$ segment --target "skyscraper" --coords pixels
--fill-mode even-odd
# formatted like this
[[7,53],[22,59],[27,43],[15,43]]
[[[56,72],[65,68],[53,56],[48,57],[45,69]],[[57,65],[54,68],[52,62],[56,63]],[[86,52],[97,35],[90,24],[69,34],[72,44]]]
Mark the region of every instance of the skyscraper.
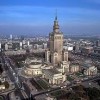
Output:
[[54,22],[53,29],[53,33],[52,31],[49,35],[49,40],[50,48],[49,49],[50,51],[47,50],[45,56],[46,54],[46,61],[51,63],[52,65],[56,65],[62,61],[64,61],[68,60],[68,52],[64,50],[63,49],[63,33],[59,31],[59,27],[57,17],[56,15]]
[[98,39],[96,42],[96,46],[99,47],[100,45],[100,41]]
[[12,34],[10,34],[10,38],[12,41],[13,36],[12,38]]

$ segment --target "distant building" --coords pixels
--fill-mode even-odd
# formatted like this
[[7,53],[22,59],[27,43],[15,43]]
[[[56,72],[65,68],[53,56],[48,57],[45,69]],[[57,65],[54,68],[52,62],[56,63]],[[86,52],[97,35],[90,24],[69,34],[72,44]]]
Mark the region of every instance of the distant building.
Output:
[[20,42],[20,51],[23,47],[23,44],[24,43]]
[[43,43],[43,49],[47,49],[47,43]]
[[7,55],[17,55],[26,54],[26,50],[8,50],[4,52],[6,56]]
[[75,52],[78,52],[80,47],[80,46],[79,42],[76,42],[75,45]]
[[10,34],[10,38],[12,41],[13,36],[12,38],[12,34]]
[[67,45],[62,47],[64,48],[62,49],[69,51],[73,51],[73,46]]
[[0,52],[2,48],[1,47],[1,41],[0,44]]
[[5,46],[5,50],[8,50],[8,44],[6,42]]
[[25,45],[26,41],[25,43],[25,40],[22,40],[22,44]]
[[96,42],[96,46],[99,47],[100,47],[100,40],[97,40]]
[[94,47],[94,53],[99,54],[100,54],[100,47]]
[[0,85],[0,90],[4,90],[5,89],[5,85],[3,84],[4,85]]
[[29,46],[30,45],[30,41],[27,41],[27,46]]
[[89,54],[93,52],[93,47],[82,47],[81,50],[82,53],[85,54]]

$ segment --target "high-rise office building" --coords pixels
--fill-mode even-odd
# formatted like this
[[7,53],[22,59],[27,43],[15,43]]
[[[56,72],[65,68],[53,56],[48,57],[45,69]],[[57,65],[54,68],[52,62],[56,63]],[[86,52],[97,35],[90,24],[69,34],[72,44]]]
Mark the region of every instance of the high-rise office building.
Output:
[[98,39],[96,42],[96,46],[99,47],[100,45],[100,41]]
[[13,36],[12,38],[12,34],[10,34],[10,38],[12,41]]

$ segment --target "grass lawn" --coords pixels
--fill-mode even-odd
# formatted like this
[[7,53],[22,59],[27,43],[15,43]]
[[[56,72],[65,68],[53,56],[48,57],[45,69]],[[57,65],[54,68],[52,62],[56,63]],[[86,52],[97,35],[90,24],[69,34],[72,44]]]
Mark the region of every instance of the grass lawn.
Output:
[[74,73],[78,76],[82,75],[82,73],[78,72],[76,73]]
[[84,78],[85,76],[85,75],[79,72],[76,72],[78,73],[74,73],[79,77]]
[[37,82],[41,87],[41,88],[45,89],[49,89],[50,87],[46,82],[41,79],[42,80],[37,80]]
[[75,80],[70,76],[68,74],[67,79],[69,81]]
[[30,81],[35,88],[39,91],[43,90],[42,89],[40,85],[38,84],[37,83],[34,79],[31,79]]
[[0,100],[4,100],[3,99],[0,95]]

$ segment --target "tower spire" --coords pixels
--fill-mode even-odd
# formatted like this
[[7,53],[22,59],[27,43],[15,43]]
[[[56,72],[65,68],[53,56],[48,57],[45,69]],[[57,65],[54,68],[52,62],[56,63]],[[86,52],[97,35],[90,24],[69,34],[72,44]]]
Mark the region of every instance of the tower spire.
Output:
[[56,10],[54,23],[53,27],[53,31],[56,33],[59,32],[59,27],[57,19],[57,10]]
[[57,19],[57,10],[56,8],[55,19],[56,21]]

